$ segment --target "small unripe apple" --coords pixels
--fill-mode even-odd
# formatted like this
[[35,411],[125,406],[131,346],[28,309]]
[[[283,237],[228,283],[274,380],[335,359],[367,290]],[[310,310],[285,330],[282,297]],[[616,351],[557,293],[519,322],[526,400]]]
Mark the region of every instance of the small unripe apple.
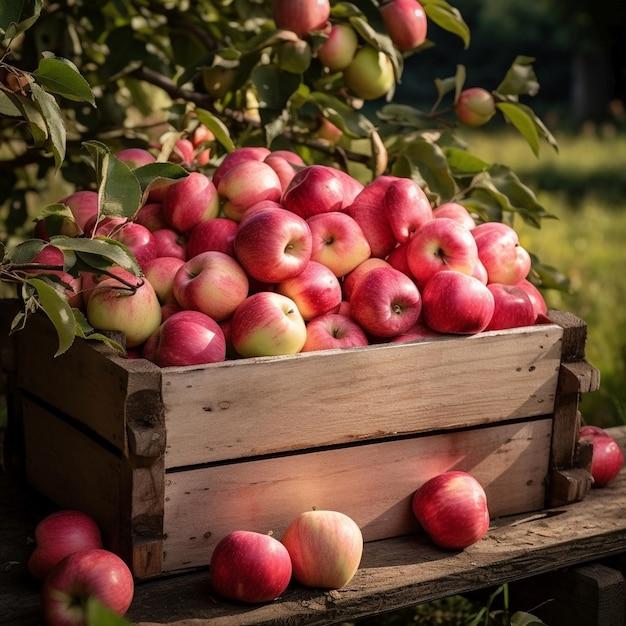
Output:
[[470,88],[461,92],[455,104],[455,112],[460,122],[468,126],[476,127],[481,126],[489,121],[496,111],[495,101],[491,93],[482,88]]
[[305,36],[314,30],[319,30],[324,27],[330,15],[330,0],[274,0],[273,7],[273,14],[275,23],[278,28],[292,31],[301,36]]
[[390,58],[384,53],[369,45],[365,45],[357,51],[353,61],[344,69],[344,81],[351,91],[359,98],[366,100],[372,100],[382,97],[393,87],[395,79],[393,65]]
[[202,78],[203,84],[208,94],[218,99],[223,98],[232,88],[234,84],[236,74],[234,69],[217,66],[214,66],[203,69],[202,74]]
[[381,7],[380,11],[387,31],[393,43],[402,51],[414,50],[425,42],[427,31],[427,17],[422,5],[416,0],[392,0]]
[[348,24],[337,23],[333,25],[329,34],[328,38],[317,51],[318,57],[322,64],[329,68],[332,71],[340,71],[346,68],[353,60],[358,47],[358,37],[354,29]]

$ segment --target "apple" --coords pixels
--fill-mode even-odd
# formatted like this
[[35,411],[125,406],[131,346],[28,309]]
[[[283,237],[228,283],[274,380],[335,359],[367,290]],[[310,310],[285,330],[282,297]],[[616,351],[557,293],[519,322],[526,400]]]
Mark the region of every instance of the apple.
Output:
[[352,61],[343,71],[343,76],[346,86],[359,98],[365,100],[372,100],[380,98],[389,92],[395,84],[395,76],[394,69],[391,59],[383,52],[366,43],[356,53]]
[[483,282],[473,276],[453,270],[446,270],[434,274],[428,281],[421,291],[422,301],[422,313],[424,321],[428,327],[441,333],[452,334],[474,334],[485,330],[493,315],[495,306],[494,297],[492,293]]
[[407,253],[407,261],[412,273],[416,280],[418,287],[422,288],[434,274],[443,270],[454,270],[471,275],[474,271],[478,258],[478,252],[476,242],[470,231],[458,222],[450,218],[438,218],[426,223],[409,239]]
[[422,5],[416,0],[393,0],[381,6],[380,10],[386,30],[391,40],[401,51],[406,52],[414,49],[425,43],[427,32],[427,17]]
[[399,178],[390,183],[384,194],[384,208],[390,226],[395,238],[398,243],[404,243],[424,224],[433,219],[432,207],[425,193],[413,180],[406,178]]
[[219,198],[217,190],[213,182],[205,174],[198,172],[190,172],[188,176],[168,186],[163,197],[162,208],[163,214],[170,227],[183,234],[190,232],[196,225],[205,220],[216,217],[219,212]]
[[517,284],[527,277],[531,268],[531,258],[526,249],[520,244],[517,232],[510,226],[501,222],[487,222],[478,225],[470,231],[475,239],[479,258],[486,268],[489,282],[495,282],[513,285]]
[[72,193],[60,200],[59,203],[68,206],[81,233],[88,233],[87,227],[88,221],[93,223],[97,220],[99,209],[99,200],[97,191],[87,190],[80,190]]
[[327,38],[317,51],[317,56],[321,63],[327,67],[333,72],[344,70],[353,60],[358,48],[359,41],[356,32],[352,26],[346,23],[335,23],[332,26]]
[[484,125],[492,118],[496,111],[495,101],[493,95],[483,88],[470,88],[462,91],[455,103],[454,107],[456,115],[460,122],[467,126],[476,127]]
[[104,331],[119,331],[125,334],[127,348],[132,348],[144,342],[161,323],[161,305],[154,289],[147,279],[135,276],[129,272],[124,272],[123,277],[127,284],[123,284],[118,278],[107,278],[96,284],[91,291],[86,306],[86,314],[88,322],[96,329]]
[[148,261],[157,257],[158,253],[158,245],[152,232],[146,227],[134,222],[129,221],[123,224],[111,233],[111,238],[124,244],[134,256],[141,268]]
[[539,289],[527,279],[522,279],[516,286],[526,292],[530,299],[533,305],[535,317],[535,321],[541,316],[547,314],[548,308],[545,300]]
[[487,287],[494,296],[494,311],[491,319],[485,330],[499,330],[533,325],[537,317],[533,303],[527,293],[522,289],[516,286],[506,285],[499,283],[488,283]]
[[378,267],[393,267],[386,260],[376,257],[370,257],[361,263],[344,277],[342,287],[343,289],[344,299],[349,302],[354,287],[359,280],[363,276],[368,272]]
[[176,300],[183,309],[197,310],[208,315],[218,322],[231,316],[248,295],[249,284],[247,274],[235,258],[218,251],[208,251],[199,254],[186,261],[178,270],[174,276],[172,288]]
[[435,544],[442,548],[452,550],[462,549],[479,541],[488,531],[490,519],[486,494],[480,483],[470,473],[452,470],[435,476],[429,479],[417,489],[412,499],[412,510],[419,523]]
[[96,215],[94,218],[86,223],[85,228],[85,235],[91,237],[101,236],[106,237],[113,237],[116,232],[123,226],[128,223],[128,219],[120,216],[105,216],[98,220]]
[[414,278],[408,263],[407,252],[408,254],[408,242],[397,245],[387,256],[385,260],[393,267],[413,279]]
[[188,310],[179,310],[170,314],[146,341],[142,348],[142,357],[153,362],[160,367],[198,365],[225,361],[226,356],[226,340],[221,326],[213,319],[207,315],[198,311]]
[[306,340],[306,325],[294,301],[286,296],[273,292],[265,292],[261,291],[250,295],[237,309],[232,317],[230,330],[232,343],[235,350],[241,357],[269,356],[293,354],[300,352]]
[[380,267],[367,272],[354,286],[349,300],[351,316],[366,332],[376,337],[387,338],[406,332],[419,318],[422,304],[420,293],[413,280],[395,268]]
[[244,269],[253,278],[264,283],[277,283],[299,274],[310,261],[312,248],[312,234],[307,222],[296,214],[281,208],[266,208],[248,216],[239,226],[234,239],[235,256]]
[[421,318],[413,325],[413,326],[403,333],[390,339],[390,342],[395,343],[402,343],[412,341],[420,341],[433,338],[441,337],[442,334],[428,327]]
[[260,146],[245,146],[237,148],[225,156],[213,174],[212,179],[215,186],[218,187],[222,177],[229,169],[242,162],[249,160],[256,160],[261,161],[272,152],[268,148]]
[[471,230],[476,225],[476,221],[466,207],[456,202],[448,202],[437,206],[433,210],[433,218],[447,217],[458,221],[469,229]]
[[284,208],[306,219],[313,215],[333,211],[340,211],[349,205],[363,188],[362,184],[350,175],[336,168],[325,165],[316,164],[304,167],[297,172],[282,196],[281,203]]
[[184,265],[185,261],[179,257],[161,256],[147,262],[143,268],[144,277],[148,280],[154,289],[161,305],[178,303],[173,292],[173,284],[175,276],[180,267]]
[[199,123],[194,129],[192,133],[190,138],[193,145],[195,149],[201,148],[206,146],[206,144],[214,142],[216,138],[214,134],[205,124]]
[[275,170],[266,161],[246,160],[228,169],[221,177],[217,189],[222,201],[222,212],[224,216],[235,221],[240,221],[242,214],[255,203],[264,200],[278,201],[281,197],[283,190],[281,180]]
[[274,0],[273,5],[273,16],[277,28],[292,31],[302,37],[307,35],[314,30],[320,30],[324,28],[330,16],[330,5],[329,0],[310,0],[295,2],[292,0]]
[[102,548],[101,532],[98,525],[92,517],[80,511],[74,510],[61,510],[48,515],[37,524],[34,531],[36,546],[27,563],[27,568],[30,574],[38,580],[43,581],[58,562],[67,556],[79,550],[94,548]]
[[281,539],[291,558],[294,578],[304,586],[328,589],[339,589],[345,587],[353,578],[360,564],[363,550],[363,538],[360,528],[352,518],[341,512],[321,509],[306,511],[297,516],[288,526]]
[[264,162],[272,167],[280,179],[282,191],[286,189],[298,170],[305,166],[303,159],[295,152],[287,150],[276,150],[265,157]]
[[210,574],[212,586],[219,595],[228,599],[248,603],[260,603],[269,602],[276,599],[286,590],[292,575],[292,565],[288,551],[282,543],[271,535],[247,530],[236,530],[221,538],[214,548],[210,563]]
[[327,266],[338,277],[343,277],[354,269],[371,255],[371,249],[367,240],[356,220],[347,214],[339,211],[332,211],[310,216],[307,220],[312,236],[312,246],[311,259]]
[[342,349],[359,346],[368,346],[368,338],[363,330],[349,315],[333,312],[329,312],[315,318],[308,322],[306,340],[301,352],[334,349]]
[[133,218],[133,221],[146,227],[152,232],[161,229],[170,227],[162,212],[162,204],[159,202],[148,202],[139,208],[139,209]]
[[195,148],[191,140],[187,138],[180,138],[175,141],[171,152],[168,158],[169,161],[175,163],[180,164],[184,167],[188,168],[193,164],[195,153]]
[[203,252],[214,250],[227,254],[234,257],[234,239],[238,226],[237,222],[227,218],[221,217],[217,217],[212,219],[204,221],[199,224],[190,232],[187,240],[186,249],[188,258],[191,258]]
[[132,602],[134,591],[134,583],[132,575],[128,567],[120,557],[107,550],[97,548],[77,551],[66,557],[54,567],[46,579],[41,591],[41,606],[44,622],[49,626],[74,626],[87,623],[88,600],[95,599],[115,613],[121,616],[126,613]]
[[132,169],[156,162],[156,158],[148,149],[137,147],[132,147],[128,148],[122,149],[115,153],[116,158],[123,162]]
[[596,426],[586,425],[581,427],[579,435],[580,439],[590,440],[593,447],[593,452],[591,468],[591,473],[593,480],[592,487],[605,487],[615,479],[620,472],[624,464],[624,458],[622,450],[616,440],[603,429]]
[[[204,67],[202,71],[202,82],[206,92],[216,99],[222,99],[234,87],[237,74],[235,69],[231,67],[226,67],[217,65]],[[192,143],[196,144],[192,136]]]
[[164,256],[176,257],[182,260],[187,260],[187,238],[172,228],[160,228],[152,233],[156,246],[157,257]]
[[332,270],[321,263],[311,260],[299,274],[278,283],[276,291],[292,299],[296,304],[304,320],[308,321],[323,314],[337,310],[342,300],[342,289],[339,280]]

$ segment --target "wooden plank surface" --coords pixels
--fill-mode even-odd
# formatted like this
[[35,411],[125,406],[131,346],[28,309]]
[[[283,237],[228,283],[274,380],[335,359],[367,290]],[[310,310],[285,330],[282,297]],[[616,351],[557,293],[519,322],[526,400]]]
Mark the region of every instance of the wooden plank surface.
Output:
[[[583,502],[528,515],[505,517],[495,520],[485,538],[464,551],[448,552],[434,548],[422,534],[366,544],[361,568],[346,589],[336,591],[307,590],[293,583],[279,601],[259,606],[243,606],[222,601],[212,593],[208,569],[138,583],[128,616],[136,626],[164,626],[327,625],[398,609],[469,590],[489,587],[566,567],[626,553],[626,471],[615,482],[605,489],[594,489]],[[34,626],[38,624],[38,588],[26,574],[25,563],[32,549],[32,530],[40,510],[33,495],[5,475],[0,475],[2,513],[0,517],[2,564],[0,571],[0,625]],[[626,428],[612,430],[626,450]]]
[[562,327],[547,324],[465,337],[444,338],[412,344],[390,344],[321,353],[304,353],[290,357],[252,359],[216,364],[202,368],[167,368],[163,370],[163,401],[165,406],[167,435],[166,467],[170,468],[288,450],[313,448],[330,444],[380,438],[399,434],[483,424],[552,413],[561,354]]

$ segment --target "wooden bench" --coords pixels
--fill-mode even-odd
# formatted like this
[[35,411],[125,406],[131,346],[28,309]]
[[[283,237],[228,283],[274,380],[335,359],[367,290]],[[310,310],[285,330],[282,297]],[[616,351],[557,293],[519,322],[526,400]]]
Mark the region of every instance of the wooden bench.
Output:
[[[611,486],[593,490],[582,502],[532,513],[495,519],[486,537],[462,552],[447,552],[436,548],[421,534],[366,543],[361,567],[349,585],[338,591],[309,590],[293,584],[279,600],[265,605],[244,606],[220,600],[211,591],[208,568],[138,583],[128,618],[138,626],[180,626],[311,625],[334,624],[401,609],[456,594],[465,594],[516,581],[524,581],[511,585],[511,602],[528,611],[543,602],[545,606],[559,607],[550,625],[619,626],[624,623],[626,536],[626,474],[625,470]],[[26,572],[26,561],[32,549],[34,523],[46,512],[47,504],[15,478],[0,474],[0,501],[3,507],[0,522],[0,624],[26,626],[38,624],[38,587]],[[626,450],[626,431],[626,427],[611,430]]]

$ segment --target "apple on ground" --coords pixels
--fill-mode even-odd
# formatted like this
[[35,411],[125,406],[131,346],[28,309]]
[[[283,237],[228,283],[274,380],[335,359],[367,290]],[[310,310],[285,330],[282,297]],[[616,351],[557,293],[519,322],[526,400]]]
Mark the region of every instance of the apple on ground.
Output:
[[540,291],[534,284],[527,279],[524,279],[517,284],[517,287],[525,291],[533,304],[535,316],[535,321],[541,316],[547,314],[548,308],[542,293]]
[[382,97],[392,89],[395,83],[395,74],[393,64],[389,56],[371,45],[365,43],[356,53],[352,61],[343,71],[343,76],[345,84],[354,94],[358,98],[365,100],[374,100]]
[[474,272],[478,257],[477,245],[471,231],[455,220],[448,218],[441,218],[428,221],[408,241],[407,261],[412,273],[416,280],[418,287],[422,288],[435,273],[445,270],[454,270],[470,275]]
[[335,23],[332,26],[327,38],[317,51],[319,61],[333,72],[344,70],[352,61],[358,48],[359,40],[356,32],[350,24],[346,23]]
[[311,260],[299,274],[278,283],[276,291],[292,299],[296,304],[304,320],[308,321],[323,314],[336,311],[342,300],[342,290],[340,282],[331,269],[321,263]]
[[97,523],[92,517],[83,512],[75,510],[60,510],[48,515],[37,524],[34,531],[36,546],[27,563],[27,568],[30,574],[38,580],[43,581],[58,562],[67,556],[79,550],[94,548],[102,548],[101,532]]
[[167,227],[152,232],[156,244],[157,252],[157,257],[164,256],[176,257],[182,260],[187,260],[187,239],[185,235],[178,233],[175,229]]
[[121,616],[126,613],[132,602],[134,591],[133,577],[128,567],[120,557],[106,549],[94,548],[75,552],[66,557],[55,566],[46,579],[40,593],[42,613],[45,623],[51,626],[74,626],[87,623],[88,605],[89,601],[95,599],[115,613]]
[[324,28],[330,16],[330,5],[329,0],[309,0],[306,2],[295,2],[292,0],[274,0],[273,7],[273,15],[275,23],[278,28],[291,31],[302,37],[307,35],[314,30],[320,30]]
[[349,315],[331,312],[317,317],[308,322],[306,329],[307,333],[305,343],[301,351],[304,352],[320,350],[339,349],[361,346],[367,346],[369,342],[367,336],[363,330]]
[[179,310],[166,317],[158,329],[147,339],[142,348],[142,357],[154,363],[160,367],[198,365],[225,361],[226,355],[226,341],[222,328],[215,320],[203,313],[191,310]]
[[371,255],[371,248],[359,224],[349,215],[340,211],[331,211],[310,216],[307,220],[312,236],[312,245],[311,260],[319,262],[330,268],[337,277],[343,277],[354,269]]
[[273,292],[258,292],[249,296],[237,309],[232,317],[230,330],[232,343],[235,350],[241,357],[272,356],[294,354],[300,352],[306,340],[306,324],[294,301],[284,295]]
[[290,523],[281,539],[291,558],[294,578],[300,583],[308,587],[331,589],[339,589],[345,587],[352,579],[357,571],[361,561],[363,549],[363,538],[360,528],[352,518],[341,512],[321,509],[302,512]]
[[458,221],[469,229],[471,230],[477,223],[467,208],[459,203],[452,202],[448,202],[437,206],[433,210],[433,218],[443,217],[447,217]]
[[178,270],[174,277],[172,288],[175,299],[183,309],[187,309],[199,311],[211,317],[218,322],[231,316],[248,295],[249,283],[247,274],[235,258],[218,251],[208,251],[199,254],[186,261]]
[[285,209],[269,208],[260,210],[249,216],[239,225],[234,241],[235,256],[249,276],[259,281],[267,283],[277,283],[299,274],[310,261],[312,248],[312,238],[311,231],[305,219]]
[[184,265],[185,261],[177,257],[165,256],[160,256],[146,263],[143,269],[144,276],[150,283],[154,289],[161,305],[177,303],[176,299],[173,292],[173,284],[175,276],[180,267]]
[[487,271],[489,282],[494,282],[515,285],[519,283],[528,276],[531,268],[531,258],[526,249],[520,244],[517,232],[510,226],[501,222],[487,222],[478,225],[470,231],[475,239],[479,257]]
[[416,490],[412,500],[412,509],[419,523],[435,544],[442,548],[453,550],[463,549],[479,541],[487,533],[490,519],[486,495],[483,488],[476,478],[467,472],[451,470],[430,478]]
[[492,293],[483,282],[473,276],[453,270],[436,272],[428,281],[421,292],[422,300],[422,313],[424,322],[432,329],[441,333],[452,334],[474,334],[485,330],[493,315],[495,306],[494,297]]
[[624,464],[624,455],[617,441],[606,431],[600,427],[589,425],[580,427],[579,438],[592,441],[593,451],[591,469],[591,473],[593,480],[592,487],[604,487],[611,483],[617,476],[620,472]]
[[484,125],[492,118],[496,111],[495,101],[493,95],[483,88],[468,88],[461,92],[454,106],[456,115],[460,122],[467,126],[476,127]]
[[367,272],[354,286],[349,300],[351,316],[366,332],[375,337],[388,338],[404,333],[416,323],[420,316],[422,304],[420,292],[412,279],[394,268],[379,267]]
[[380,267],[392,267],[388,261],[378,257],[370,257],[362,262],[345,276],[343,280],[342,286],[345,301],[349,302],[355,285],[365,274],[374,269]]
[[488,283],[487,287],[494,296],[494,311],[491,319],[485,330],[499,330],[534,325],[536,318],[535,309],[531,300],[526,291],[516,286],[499,283]]
[[425,193],[413,180],[406,178],[399,178],[391,182],[385,193],[384,200],[384,207],[390,227],[398,243],[404,243],[424,224],[433,219],[432,207]]
[[394,44],[403,52],[411,51],[424,43],[426,39],[428,26],[426,14],[421,4],[415,0],[393,0],[381,6],[380,10],[387,33]]

